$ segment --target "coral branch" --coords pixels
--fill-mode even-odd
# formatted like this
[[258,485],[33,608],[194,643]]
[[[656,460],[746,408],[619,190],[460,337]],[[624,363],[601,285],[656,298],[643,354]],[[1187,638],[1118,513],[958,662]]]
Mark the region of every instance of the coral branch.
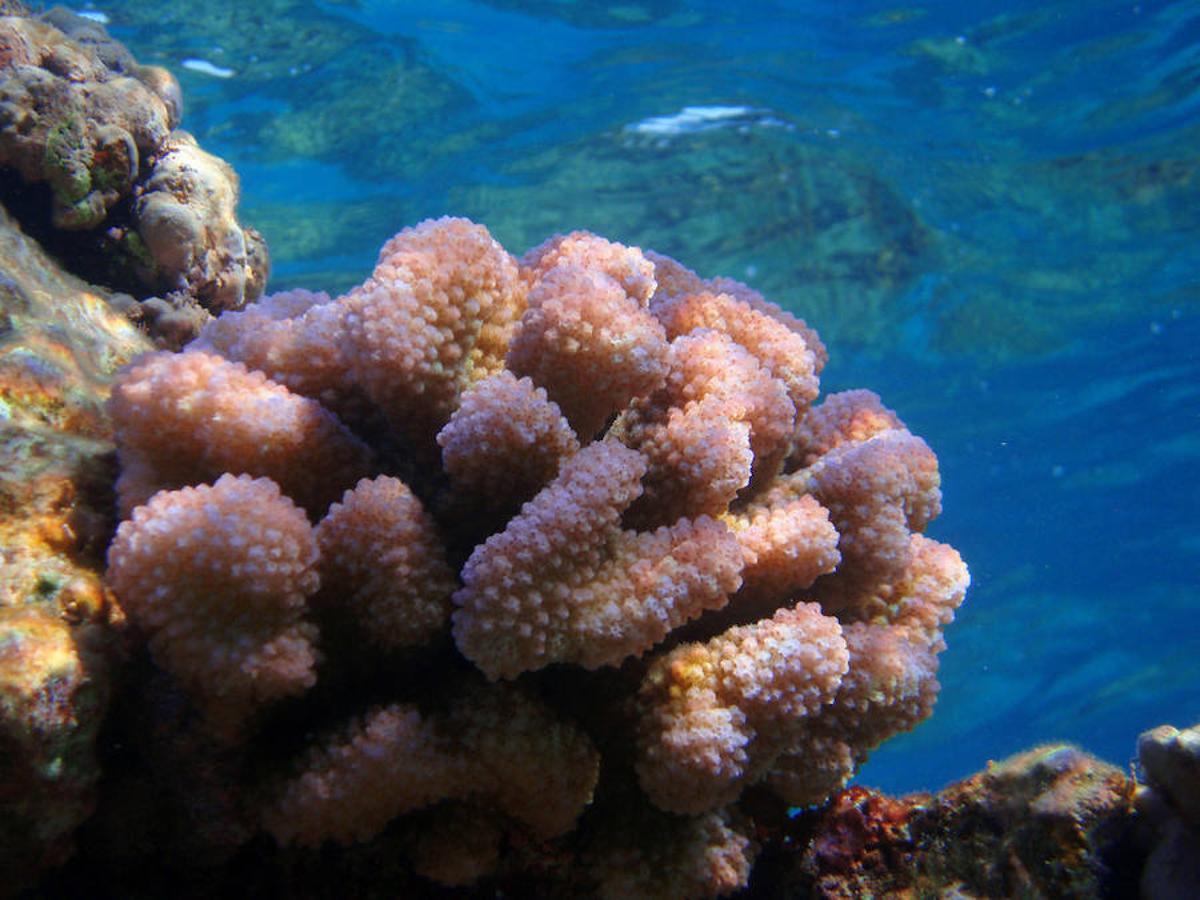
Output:
[[581,437],[594,437],[609,417],[627,405],[632,398],[648,393],[663,381],[667,348],[663,327],[631,297],[627,295],[618,281],[601,271],[561,262],[536,282],[529,293],[528,306],[508,352],[507,363],[517,375],[528,375],[545,388]]
[[544,838],[567,832],[589,802],[598,775],[599,757],[586,735],[560,723],[545,709],[504,685],[473,689],[444,714],[424,717],[414,706],[403,704],[377,709],[339,739],[318,746],[300,766],[300,773],[283,785],[274,801],[263,812],[264,825],[280,842],[314,846],[326,841],[348,843],[368,837],[397,815],[446,798],[482,798]]
[[436,438],[442,452],[443,465],[459,494],[471,499],[493,512],[506,510],[510,512],[531,497],[555,476],[562,461],[578,451],[579,443],[559,408],[528,378],[518,378],[507,370],[476,383],[463,394],[459,407]]
[[362,639],[386,648],[412,647],[427,642],[449,622],[450,596],[457,584],[438,538],[436,525],[409,489],[396,478],[381,476],[371,480],[364,479],[328,511],[315,530],[321,557],[320,570],[323,587],[316,604],[324,618],[335,620]]
[[298,396],[245,367],[202,352],[150,354],[129,370],[114,389],[109,406],[118,435],[118,447],[123,468],[118,487],[122,510],[127,513],[159,490],[209,481],[226,472],[268,477],[277,482],[288,496],[317,516],[345,489],[368,471],[371,451],[341,425],[336,418],[315,401]]
[[482,227],[461,219],[445,218],[426,222],[397,234],[383,247],[371,278],[344,299],[346,338],[354,377],[394,428],[420,452],[430,452],[435,434],[449,419],[457,405],[459,394],[471,383],[501,370],[513,328],[525,305],[524,287],[518,276],[516,261]]
[[462,571],[464,586],[455,596],[454,635],[460,650],[490,678],[508,678],[558,662],[570,662],[589,668],[614,664],[647,650],[677,626],[707,609],[722,606],[740,582],[741,552],[725,525],[710,519],[683,520],[654,532],[638,533],[621,529],[620,514],[636,498],[645,464],[640,455],[611,441],[590,445],[564,464],[557,479],[532,500],[501,534],[494,535],[476,549]]
[[706,644],[685,644],[653,662],[639,692],[640,722],[638,776],[643,789],[655,805],[667,811],[698,813],[720,807],[736,799],[745,783],[754,781],[770,768],[776,756],[798,737],[806,719],[832,700],[848,667],[847,646],[837,621],[822,614],[817,604],[801,604],[754,625],[733,628]]
[[134,622],[146,633],[156,661],[175,676],[197,698],[218,730],[234,734],[255,709],[276,699],[301,693],[314,683],[316,627],[305,621],[306,600],[318,587],[316,544],[307,518],[269,479],[224,475],[212,485],[159,493],[120,527],[108,553],[108,579]]

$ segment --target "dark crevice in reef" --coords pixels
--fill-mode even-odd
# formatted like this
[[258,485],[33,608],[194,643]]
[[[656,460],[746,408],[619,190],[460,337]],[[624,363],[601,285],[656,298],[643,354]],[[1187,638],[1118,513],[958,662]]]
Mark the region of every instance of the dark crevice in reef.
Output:
[[0,168],[0,203],[17,221],[24,232],[32,238],[67,271],[90,283],[144,300],[153,293],[133,275],[129,264],[130,246],[137,246],[136,230],[131,227],[131,199],[121,199],[112,209],[106,221],[98,229],[64,230],[52,223],[51,214],[53,192],[47,183],[27,183],[12,169]]

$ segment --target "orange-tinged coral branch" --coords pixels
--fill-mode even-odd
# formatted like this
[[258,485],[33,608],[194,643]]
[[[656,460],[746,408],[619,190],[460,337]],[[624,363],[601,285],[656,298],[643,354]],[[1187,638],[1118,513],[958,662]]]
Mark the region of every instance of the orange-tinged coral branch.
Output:
[[668,811],[698,813],[717,808],[735,800],[745,785],[764,775],[777,755],[801,734],[806,720],[832,699],[848,666],[847,648],[837,621],[822,614],[817,604],[800,604],[753,625],[735,627],[704,644],[685,644],[653,662],[639,692],[640,722],[638,772],[641,787],[656,805]]

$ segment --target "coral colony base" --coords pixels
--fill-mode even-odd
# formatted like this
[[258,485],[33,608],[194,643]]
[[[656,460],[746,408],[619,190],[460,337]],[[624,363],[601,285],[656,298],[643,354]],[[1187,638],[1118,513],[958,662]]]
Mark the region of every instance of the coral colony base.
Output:
[[261,829],[281,845],[351,844],[393,834],[416,871],[445,886],[516,873],[601,896],[716,897],[746,886],[755,855],[758,811],[821,803],[845,784],[873,747],[931,714],[942,635],[970,580],[957,551],[920,533],[941,508],[935,454],[868,390],[816,398],[826,352],[814,330],[737,281],[702,279],[673,260],[585,233],[553,237],[517,261],[478,224],[448,217],[404,230],[384,245],[372,276],[348,294],[280,293],[214,319],[184,351],[145,355],[118,377],[110,402],[121,466],[118,493],[123,521],[108,552],[108,582],[158,664],[196,712],[185,724],[219,760],[206,789],[226,800],[222,833],[249,840]]

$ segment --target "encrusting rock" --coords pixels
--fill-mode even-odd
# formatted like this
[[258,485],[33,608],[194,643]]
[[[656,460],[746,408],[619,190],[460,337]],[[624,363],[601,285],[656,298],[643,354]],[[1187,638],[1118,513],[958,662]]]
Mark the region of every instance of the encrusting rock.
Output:
[[235,310],[261,295],[267,278],[268,258],[265,243],[255,230],[242,228],[235,217],[240,187],[236,173],[226,162],[200,148],[193,136],[178,130],[158,146],[153,168],[139,187],[133,213],[139,234],[152,263],[142,277],[149,287],[159,291],[180,292],[200,300],[209,311]]
[[1171,900],[1194,896],[1200,888],[1200,724],[1181,730],[1168,724],[1143,732],[1138,741],[1138,762],[1144,774],[1145,783],[1140,785],[1136,797],[1137,807],[1143,818],[1142,842],[1150,849],[1140,884],[1143,897]]
[[102,768],[95,748],[118,668],[122,613],[103,581],[104,551],[114,525],[111,486],[115,473],[111,425],[104,408],[115,370],[151,347],[145,336],[110,306],[110,295],[66,273],[0,208],[0,894],[22,890],[46,868],[61,864],[72,852],[75,830],[93,811]]
[[210,313],[239,308],[262,293],[269,267],[266,245],[258,232],[237,222],[238,178],[229,165],[200,149],[192,136],[178,129],[183,111],[179,84],[165,68],[140,65],[95,22],[58,7],[43,16],[0,16],[0,194],[11,211],[48,250],[67,260],[75,273],[146,301],[129,307],[128,314],[147,324],[164,345],[177,347],[194,335]]

